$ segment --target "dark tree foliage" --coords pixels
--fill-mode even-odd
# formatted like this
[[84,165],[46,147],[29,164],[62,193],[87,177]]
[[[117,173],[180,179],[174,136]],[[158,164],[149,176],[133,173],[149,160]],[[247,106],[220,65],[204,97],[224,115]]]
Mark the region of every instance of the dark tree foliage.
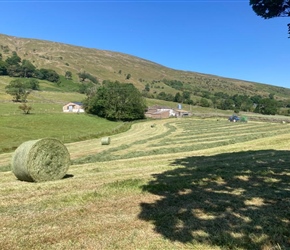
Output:
[[176,102],[181,103],[182,101],[182,95],[178,92],[177,92],[174,98],[174,102]]
[[148,92],[150,91],[150,85],[147,83],[145,86],[144,90]]
[[5,60],[8,65],[20,65],[21,59],[17,54],[15,51],[13,52],[11,57],[9,57]]
[[91,81],[92,82],[97,84],[98,82],[97,78],[86,72],[82,72],[78,73],[79,78],[81,82],[83,82],[87,79]]
[[95,93],[91,94],[84,102],[84,107],[87,113],[94,114],[107,119],[112,120],[131,121],[145,118],[144,117],[144,113],[146,108],[145,102],[140,92],[135,88],[133,84],[128,84],[117,82],[119,81],[114,82],[106,81],[102,86],[97,89]]
[[80,84],[79,89],[79,91],[77,92],[84,94],[86,94],[88,96],[92,95],[90,94],[95,92],[94,89],[97,86],[91,82],[87,82],[89,83],[84,83]]
[[175,80],[170,80],[164,79],[163,82],[167,85],[175,89],[179,90],[183,90],[183,83],[181,81]]
[[0,61],[0,75],[7,75],[8,74],[7,70],[7,66],[8,66],[6,62],[1,60]]
[[[250,4],[255,13],[260,16],[266,19],[277,17],[289,17],[290,15],[290,0],[250,0]],[[288,24],[288,33],[290,36],[290,24]]]
[[201,98],[200,102],[200,106],[203,107],[209,107],[210,105],[209,101],[205,98]]
[[57,72],[51,69],[47,69],[41,68],[43,69],[37,70],[36,74],[36,78],[46,80],[52,82],[58,82],[59,80],[59,76]]
[[231,97],[226,93],[221,92],[217,92],[213,95],[218,98],[223,98],[223,99]]
[[35,73],[36,67],[28,60],[23,60],[22,63],[21,68],[23,72],[23,77],[33,77],[34,75],[34,71]]
[[39,81],[35,79],[29,79],[24,81],[24,85],[27,89],[34,90],[38,90],[40,89],[39,85]]
[[273,115],[277,114],[278,110],[278,102],[276,100],[268,98],[263,98],[265,99],[261,99],[255,110],[255,112],[267,115]]
[[70,71],[66,71],[65,76],[66,79],[71,80],[72,78],[72,72]]
[[19,64],[15,64],[13,65],[8,65],[7,68],[7,72],[10,77],[23,77],[23,71],[20,65]]
[[255,12],[260,16],[266,19],[276,17],[286,17],[290,16],[290,0],[250,0],[250,4]]
[[17,79],[12,81],[4,88],[6,89],[6,93],[12,95],[13,97],[13,101],[18,102],[25,102],[29,93],[30,93],[29,89],[26,87],[24,82],[19,79]]
[[233,110],[235,108],[235,104],[233,100],[234,99],[229,99],[231,98],[227,99],[226,99],[221,102],[218,106],[219,109],[226,110]]
[[160,100],[170,101],[174,101],[174,96],[172,94],[168,93],[168,94],[163,91],[159,93],[157,93],[159,94],[155,97]]
[[11,77],[16,77],[35,78],[45,80],[52,82],[58,82],[60,78],[56,71],[55,71],[51,69],[42,69],[38,70],[30,61],[25,59],[22,62],[21,59],[17,54],[16,52],[13,52],[12,56],[7,58],[5,61],[0,60],[0,75],[8,75]]
[[252,103],[258,104],[259,103],[261,99],[263,99],[261,95],[257,95],[250,97],[250,101],[251,100],[254,102]]
[[182,102],[184,103],[191,104],[191,93],[189,91],[185,91],[183,92],[182,93]]

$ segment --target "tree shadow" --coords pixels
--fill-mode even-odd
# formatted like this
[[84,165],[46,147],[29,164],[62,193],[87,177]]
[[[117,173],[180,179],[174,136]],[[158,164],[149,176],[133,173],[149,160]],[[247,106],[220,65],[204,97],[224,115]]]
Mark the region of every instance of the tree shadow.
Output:
[[196,156],[177,159],[171,164],[178,168],[154,175],[154,180],[143,186],[143,190],[161,197],[153,203],[141,203],[141,211],[138,218],[154,223],[156,232],[171,240],[186,243],[201,243],[212,246],[218,246],[224,249],[290,249],[290,151],[264,150],[266,151],[250,151],[234,153],[228,153],[211,156]]
[[61,179],[73,178],[75,176],[72,174],[65,174],[65,176]]

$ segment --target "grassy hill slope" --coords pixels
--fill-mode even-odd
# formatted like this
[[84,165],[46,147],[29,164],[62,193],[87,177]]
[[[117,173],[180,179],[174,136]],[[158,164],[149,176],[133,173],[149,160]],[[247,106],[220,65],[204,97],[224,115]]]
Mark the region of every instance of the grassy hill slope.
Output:
[[[32,39],[14,37],[0,34],[0,53],[2,53],[4,59],[14,51],[23,59],[28,59],[39,68],[47,68],[56,70],[58,73],[64,75],[66,71],[72,71],[74,80],[78,80],[77,73],[85,71],[95,76],[99,81],[106,80],[117,80],[121,82],[132,82],[138,89],[143,89],[147,83],[151,84],[154,80],[157,93],[161,89],[163,91],[175,93],[177,91],[167,86],[162,81],[163,79],[176,80],[183,82],[185,86],[211,92],[222,92],[232,94],[237,94],[258,95],[267,96],[271,93],[280,98],[287,98],[290,94],[290,89],[252,82],[193,72],[170,69],[159,64],[123,53],[94,49],[54,42]],[[131,78],[126,80],[127,74],[131,74]]]

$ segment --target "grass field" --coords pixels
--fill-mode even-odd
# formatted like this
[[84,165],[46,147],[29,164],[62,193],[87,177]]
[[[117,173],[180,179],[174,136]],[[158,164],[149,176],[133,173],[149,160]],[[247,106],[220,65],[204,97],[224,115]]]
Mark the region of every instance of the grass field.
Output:
[[15,149],[17,147],[22,143],[28,140],[50,137],[56,138],[64,142],[78,141],[90,138],[96,138],[112,134],[122,130],[120,129],[128,129],[124,123],[120,122],[111,122],[107,120],[84,114],[77,114],[51,113],[47,114],[43,113],[43,114],[18,115],[2,116],[0,122],[1,133],[0,136],[0,152],[8,152]]
[[[290,173],[289,164],[290,130],[288,124],[262,122],[230,123],[222,119],[201,119],[187,118],[144,122],[135,124],[126,132],[111,136],[111,145],[101,145],[100,138],[66,144],[73,163],[65,179],[42,183],[30,183],[18,181],[12,173],[7,170],[0,173],[0,212],[1,216],[0,235],[1,249],[199,249],[256,249],[267,250],[290,249]],[[0,154],[0,168],[11,157],[10,153]]]
[[[26,115],[19,109],[20,103],[13,103],[10,95],[5,93],[5,87],[12,79],[8,77],[0,76],[0,95],[1,99],[0,106],[0,153],[11,152],[22,143],[28,140],[38,139],[46,137],[51,137],[56,138],[65,143],[69,142],[78,141],[90,138],[98,138],[102,136],[107,136],[125,130],[129,128],[129,124],[125,124],[121,122],[112,122],[92,116],[84,114],[63,114],[62,109],[63,105],[69,102],[77,101],[80,102],[85,99],[85,95],[75,92],[64,92],[52,83],[45,81],[40,81],[41,91],[33,91],[28,95],[27,104],[32,107],[31,114]],[[59,91],[48,91],[46,90],[54,87]]]

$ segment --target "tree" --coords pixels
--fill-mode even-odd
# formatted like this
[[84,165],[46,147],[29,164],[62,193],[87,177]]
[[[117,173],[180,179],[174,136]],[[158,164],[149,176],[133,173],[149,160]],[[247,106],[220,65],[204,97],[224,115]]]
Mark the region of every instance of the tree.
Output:
[[26,102],[27,97],[30,92],[25,85],[20,79],[17,79],[12,81],[11,80],[10,84],[5,87],[6,91],[6,93],[12,95],[13,97],[13,101],[18,102]]
[[136,120],[144,118],[144,112],[146,108],[145,102],[140,92],[135,88],[133,84],[124,84],[117,82],[119,81],[114,82],[106,81],[102,86],[97,89],[95,93],[89,96],[84,102],[84,107],[87,113],[98,115],[99,117],[103,117],[110,120],[116,120],[129,121]]
[[240,110],[243,111],[250,112],[248,111],[253,111],[254,107],[254,103],[249,99],[247,100],[245,100],[242,104],[241,102]]
[[91,82],[87,82],[89,83],[84,83],[80,84],[78,92],[83,94],[87,94],[85,95],[89,96],[93,93],[94,95],[95,91],[94,92],[95,88],[96,85]]
[[25,103],[23,103],[23,104],[19,106],[19,110],[20,108],[22,110],[24,114],[29,114],[32,108],[33,107],[29,106]]
[[72,78],[72,72],[70,71],[66,71],[65,76],[65,78],[71,80]]
[[177,92],[174,98],[174,102],[176,102],[181,103],[182,101],[182,97],[180,93],[178,92]]
[[210,105],[209,101],[205,98],[201,98],[200,102],[200,106],[203,107],[209,107]]
[[270,93],[269,95],[269,99],[274,99],[274,95],[276,94]]
[[5,61],[8,63],[6,64],[13,65],[19,65],[20,61],[21,63],[21,58],[19,57],[15,51],[12,53],[12,56],[7,58]]
[[[259,16],[264,17],[262,18],[268,19],[276,17],[289,17],[290,15],[290,0],[250,0],[250,4],[255,13]],[[290,22],[288,25],[288,33],[290,36]]]
[[42,68],[43,69],[38,70],[36,73],[37,78],[40,79],[46,80],[52,82],[58,82],[59,78],[59,77],[58,73],[54,70],[50,69],[46,69]]
[[276,100],[268,98],[263,98],[265,99],[261,99],[255,110],[256,113],[259,113],[267,115],[273,115],[277,114],[278,110],[278,104]]
[[182,102],[185,103],[190,104],[191,102],[191,98],[190,100],[191,96],[191,93],[188,91],[183,91],[182,94]]
[[223,110],[233,110],[233,109],[235,106],[235,104],[233,100],[229,98],[224,100],[223,100],[218,108],[222,109]]
[[150,91],[150,86],[148,82],[145,86],[144,90],[148,92]]
[[159,93],[158,94],[156,98],[162,100],[166,100],[167,94],[163,91]]
[[92,82],[97,84],[98,82],[97,78],[88,73],[84,71],[85,72],[82,72],[78,73],[79,78],[81,82],[83,82],[87,79],[91,81]]
[[0,75],[7,75],[8,74],[7,71],[7,66],[8,66],[6,62],[1,60],[0,61]]
[[22,63],[21,68],[23,72],[23,76],[26,77],[31,77],[33,76],[36,69],[36,68],[30,61],[25,59],[25,60],[22,61]]
[[20,65],[19,64],[16,64],[12,65],[8,65],[7,70],[8,75],[11,77],[22,77],[23,75],[23,71]]
[[28,89],[35,90],[39,90],[39,81],[35,79],[29,79],[24,81],[24,86]]

